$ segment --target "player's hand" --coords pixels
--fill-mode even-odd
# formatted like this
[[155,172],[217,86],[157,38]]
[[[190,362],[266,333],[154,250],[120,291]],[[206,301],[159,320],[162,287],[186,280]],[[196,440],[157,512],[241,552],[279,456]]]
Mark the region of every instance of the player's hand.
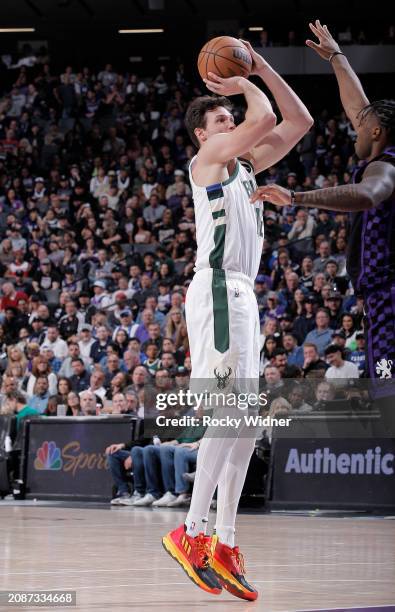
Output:
[[268,62],[259,54],[256,52],[248,41],[242,39],[238,39],[247,47],[252,59],[252,64],[251,75],[259,75],[261,70],[269,66]]
[[309,23],[310,30],[318,37],[319,44],[311,40],[306,40],[306,45],[316,51],[323,59],[328,60],[331,55],[335,52],[341,52],[340,48],[338,44],[334,39],[330,33],[326,25],[321,25],[319,20],[315,20],[315,26],[313,23]]
[[203,79],[205,83],[207,88],[214,93],[220,96],[228,96],[235,95],[243,93],[242,84],[247,80],[243,77],[239,76],[223,78],[209,71],[208,75],[209,79]]
[[288,190],[278,185],[272,184],[274,185],[269,185],[260,187],[251,195],[250,201],[253,203],[260,200],[268,201],[276,205],[281,206],[289,205],[291,202],[291,192]]

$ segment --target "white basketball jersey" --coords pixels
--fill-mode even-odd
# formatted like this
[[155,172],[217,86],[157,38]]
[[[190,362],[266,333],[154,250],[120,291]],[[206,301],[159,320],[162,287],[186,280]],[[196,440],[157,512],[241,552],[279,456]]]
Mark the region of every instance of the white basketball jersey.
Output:
[[234,172],[226,181],[205,187],[198,186],[193,182],[192,171],[195,156],[191,161],[189,172],[193,196],[195,212],[197,247],[197,255],[195,271],[207,268],[221,269],[243,273],[254,281],[258,272],[262,250],[264,229],[263,224],[263,201],[252,203],[248,200],[257,187],[252,165],[246,160],[237,158]]

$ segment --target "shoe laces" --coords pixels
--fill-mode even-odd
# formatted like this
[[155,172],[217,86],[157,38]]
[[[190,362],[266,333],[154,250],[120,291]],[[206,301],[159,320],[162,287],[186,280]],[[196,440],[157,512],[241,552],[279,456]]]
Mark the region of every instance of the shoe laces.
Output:
[[196,549],[199,560],[201,563],[203,568],[207,568],[212,564],[213,558],[213,554],[215,547],[216,539],[213,547],[213,542],[202,532],[196,537]]
[[245,574],[245,570],[244,557],[242,553],[239,550],[238,546],[235,546],[232,550],[232,555],[235,559],[235,561],[238,565],[240,570],[240,574],[243,575]]

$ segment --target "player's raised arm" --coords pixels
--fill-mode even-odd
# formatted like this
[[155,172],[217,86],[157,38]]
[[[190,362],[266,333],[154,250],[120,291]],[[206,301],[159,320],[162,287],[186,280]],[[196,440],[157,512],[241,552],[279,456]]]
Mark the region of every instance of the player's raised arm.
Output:
[[255,174],[274,164],[284,157],[301,139],[313,124],[313,119],[305,105],[286,82],[268,63],[262,56],[255,52],[249,42],[242,40],[252,56],[252,73],[260,77],[272,93],[282,116],[282,121],[253,148],[248,155],[254,166]]
[[357,129],[359,123],[358,116],[360,112],[369,102],[358,77],[352,68],[339,46],[330,33],[326,25],[321,25],[320,21],[316,19],[315,24],[310,23],[309,26],[312,32],[317,36],[318,42],[307,40],[306,45],[313,49],[324,59],[330,62],[335,73],[337,80],[341,99],[343,107],[354,128]]
[[264,200],[280,206],[292,204],[321,209],[346,212],[357,212],[367,210],[376,206],[390,197],[395,190],[395,167],[388,163],[377,161],[370,164],[365,171],[360,183],[315,190],[308,192],[298,192],[294,193],[277,185],[270,185],[258,188],[252,196],[251,201]]
[[228,133],[219,133],[213,136],[203,143],[199,152],[200,163],[208,164],[225,163],[234,158],[240,156],[251,148],[273,129],[276,123],[276,117],[267,96],[252,83],[243,77],[222,78],[212,73],[209,73],[210,80],[204,79],[209,90],[220,96],[228,96],[242,93],[246,97],[247,109],[244,121]]

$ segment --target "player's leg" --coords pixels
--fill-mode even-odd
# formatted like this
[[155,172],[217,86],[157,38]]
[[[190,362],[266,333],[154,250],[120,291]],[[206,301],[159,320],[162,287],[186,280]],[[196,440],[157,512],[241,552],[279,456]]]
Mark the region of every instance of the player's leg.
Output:
[[366,316],[364,321],[366,334],[366,368],[369,378],[381,378],[385,369],[385,376],[389,378],[395,378],[395,286],[391,287],[385,287],[377,291],[371,292],[365,296],[365,310]]
[[[218,440],[214,440],[205,436],[200,445],[197,461],[197,470],[190,511],[184,524],[167,534],[162,540],[164,548],[181,566],[194,583],[207,592],[214,594],[219,594],[222,588],[211,567],[212,559],[212,539],[205,535],[207,525],[209,506],[216,487],[221,467],[221,461],[229,452],[228,446],[232,439],[220,445],[222,449],[218,453],[219,447]],[[186,302],[186,315],[192,363],[192,375],[195,381],[194,392],[203,391],[202,386],[209,375],[207,354],[213,344],[213,308],[211,292],[212,288],[210,278],[202,279],[202,275],[196,275],[188,290]]]
[[[258,595],[257,591],[248,583],[245,577],[245,570],[243,557],[235,543],[235,524],[238,506],[251,457],[255,446],[256,432],[255,428],[243,422],[237,433],[237,438],[227,458],[226,463],[220,475],[218,486],[217,513],[215,529],[218,538],[213,561],[213,568],[225,588],[235,596],[248,600],[255,600]],[[243,400],[251,393],[258,397],[259,391],[258,375],[259,361],[259,319],[256,300],[251,288],[243,286],[244,296],[239,289],[235,294],[243,298],[244,313],[235,297],[237,311],[232,318],[232,332],[234,338],[249,338],[250,342],[245,342],[240,352],[240,357],[237,380],[237,385]],[[253,416],[258,413],[258,406],[254,401],[255,405],[237,410],[243,415]]]

